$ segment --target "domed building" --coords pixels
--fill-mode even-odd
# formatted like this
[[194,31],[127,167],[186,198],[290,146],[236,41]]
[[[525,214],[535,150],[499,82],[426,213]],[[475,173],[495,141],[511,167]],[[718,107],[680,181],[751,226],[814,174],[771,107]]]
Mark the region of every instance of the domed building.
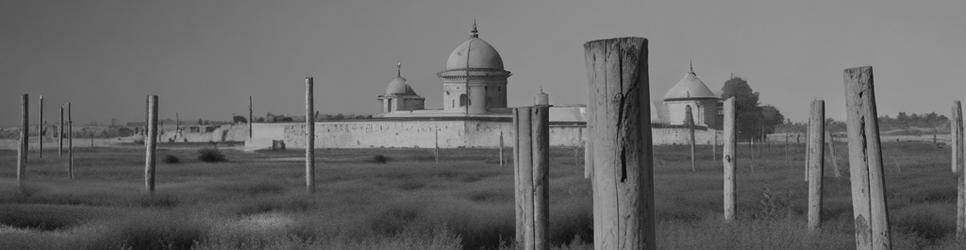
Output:
[[663,99],[666,110],[667,118],[666,122],[671,125],[687,125],[686,109],[691,108],[694,121],[696,126],[716,127],[718,119],[718,110],[720,106],[720,98],[710,90],[700,78],[695,73],[692,65],[688,73],[680,80],[664,95]]
[[422,97],[415,93],[411,86],[407,84],[407,80],[401,76],[401,62],[397,62],[396,66],[397,68],[396,77],[392,79],[386,88],[385,94],[378,97],[381,103],[383,113],[402,111],[422,110],[424,107],[425,98]]
[[462,112],[468,114],[482,114],[497,110],[505,110],[507,106],[507,80],[511,73],[505,70],[502,58],[495,48],[486,41],[480,38],[475,22],[469,38],[457,46],[450,54],[446,62],[445,70],[437,74],[442,81],[444,94],[443,103],[443,110],[450,112]]

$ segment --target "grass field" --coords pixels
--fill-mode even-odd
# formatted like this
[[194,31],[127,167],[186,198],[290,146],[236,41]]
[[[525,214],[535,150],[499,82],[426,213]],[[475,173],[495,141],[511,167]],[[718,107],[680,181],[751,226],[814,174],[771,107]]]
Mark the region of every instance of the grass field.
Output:
[[[25,195],[18,191],[15,180],[16,152],[0,150],[0,245],[5,249],[478,249],[510,248],[514,235],[512,167],[499,167],[496,149],[443,150],[441,163],[436,166],[430,149],[318,150],[318,193],[304,193],[302,150],[247,153],[224,149],[228,162],[207,163],[197,160],[199,146],[160,147],[157,192],[153,196],[143,193],[143,149],[134,147],[84,149],[76,154],[76,180],[67,180],[64,159],[56,157],[56,151],[48,151],[42,160],[32,153]],[[655,149],[655,175],[658,246],[663,249],[850,249],[854,246],[851,228],[851,210],[845,144],[836,147],[843,176],[834,179],[831,163],[826,164],[824,223],[820,231],[809,234],[805,228],[806,188],[804,181],[803,147],[784,147],[760,148],[753,158],[746,146],[739,147],[738,194],[738,221],[727,225],[722,221],[720,162],[711,160],[710,147],[699,147],[698,171],[691,172],[687,146],[660,146]],[[949,149],[920,143],[885,143],[883,149],[886,166],[889,209],[895,249],[966,249],[966,242],[953,240],[956,178],[949,170]],[[559,249],[590,249],[592,219],[590,182],[582,178],[582,153],[562,147],[551,152],[551,240]],[[160,162],[168,154],[181,159],[176,165]],[[386,157],[386,163],[374,161],[376,154]]]

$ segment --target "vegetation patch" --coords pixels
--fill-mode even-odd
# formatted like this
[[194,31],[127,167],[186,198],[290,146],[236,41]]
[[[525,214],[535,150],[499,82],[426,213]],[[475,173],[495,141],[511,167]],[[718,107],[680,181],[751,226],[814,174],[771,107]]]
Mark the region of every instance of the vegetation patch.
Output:
[[198,159],[204,162],[208,162],[212,163],[219,162],[223,162],[228,161],[226,157],[220,150],[213,148],[206,148],[198,150]]

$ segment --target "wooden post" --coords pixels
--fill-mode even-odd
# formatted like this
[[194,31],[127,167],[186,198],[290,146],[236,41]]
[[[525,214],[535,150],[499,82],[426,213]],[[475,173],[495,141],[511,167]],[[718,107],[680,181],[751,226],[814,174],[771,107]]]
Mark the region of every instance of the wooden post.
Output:
[[248,122],[249,128],[249,139],[253,139],[253,121],[254,123],[253,114],[253,98],[251,95],[249,98],[249,118]]
[[23,191],[24,187],[24,182],[26,178],[26,166],[28,162],[29,144],[29,94],[22,94],[21,110],[21,114],[20,145],[18,152],[17,177],[17,183],[20,190]]
[[958,173],[963,167],[963,124],[961,106],[960,101],[954,101],[952,108],[952,112],[950,120],[951,122],[951,150],[952,154],[951,169],[952,173]]
[[961,104],[961,101],[954,101],[952,108],[951,122],[952,142],[952,169],[953,173],[957,173],[957,204],[956,227],[956,237],[962,239],[966,234],[966,178],[966,171],[963,171],[964,167],[964,129]]
[[716,161],[717,148],[718,140],[718,131],[709,129],[710,132],[711,130],[713,135],[712,146],[712,161]]
[[58,133],[57,137],[59,141],[58,148],[58,155],[60,158],[63,154],[64,134],[64,108],[62,105],[60,108],[60,121],[58,129],[59,135]]
[[500,167],[504,167],[504,159],[505,161],[504,152],[504,142],[503,133],[504,132],[500,131],[499,142],[499,161]]
[[811,112],[808,142],[809,171],[808,174],[809,178],[808,185],[808,214],[807,225],[809,230],[813,231],[818,228],[821,223],[821,212],[823,204],[822,192],[823,190],[824,150],[824,137],[825,133],[824,120],[824,100],[814,100],[811,104]]
[[786,131],[785,137],[784,149],[784,153],[785,159],[786,164],[790,164],[790,160],[788,152],[789,150],[789,136]]
[[832,164],[834,177],[837,179],[841,177],[841,171],[840,171],[834,145],[835,143],[834,138],[831,134],[830,129],[825,131],[825,134],[827,143],[829,148],[829,158]]
[[588,74],[591,117],[588,119],[592,129],[590,140],[593,153],[594,241],[595,249],[656,249],[655,225],[652,140],[649,118],[650,110],[645,108],[649,103],[649,89],[647,40],[638,36],[591,41],[584,44],[585,57]]
[[305,153],[305,178],[307,191],[311,193],[315,191],[315,159],[314,154],[315,150],[315,135],[314,112],[314,94],[313,85],[314,77],[305,77],[305,83],[306,91],[305,96],[306,100],[305,113],[306,111],[305,120],[305,138],[306,142]]
[[884,177],[878,124],[873,81],[873,71],[871,66],[845,69],[844,74],[847,114],[847,125],[851,182],[851,192],[855,229],[856,249],[890,249],[891,245]]
[[434,132],[434,155],[435,163],[438,167],[439,163],[439,157],[440,149],[438,143],[438,131],[439,131],[438,127],[437,127]]
[[[593,155],[594,151],[593,143],[594,133],[594,121],[595,113],[593,104],[596,103],[595,94],[588,94],[588,103],[586,107],[586,117],[584,137],[584,177],[593,181],[594,167],[594,159]],[[591,71],[593,57],[591,58],[592,55],[585,52],[585,57],[586,67]],[[587,74],[589,83],[593,83],[596,75],[590,72]]]
[[529,107],[513,108],[514,116],[515,135],[514,149],[515,147],[514,170],[515,189],[516,235],[516,245],[525,247],[528,241],[532,242],[534,237],[532,229],[532,223],[527,223],[533,221],[533,181],[532,138],[531,113]]
[[149,113],[148,116],[147,137],[145,141],[146,145],[145,179],[146,192],[153,193],[155,189],[156,163],[156,159],[158,127],[158,110],[159,100],[157,95],[150,95],[148,98],[148,109]]
[[691,106],[685,106],[686,122],[689,132],[690,158],[691,156],[691,168],[692,172],[696,172],[695,153],[695,145],[696,147],[695,137],[694,118],[693,118]]
[[44,152],[44,135],[46,130],[44,126],[44,99],[42,95],[39,98],[39,103],[38,132],[39,159],[42,159]]
[[93,151],[95,146],[94,143],[94,132],[91,132],[90,137],[90,147],[91,151]]
[[722,161],[723,165],[723,190],[724,218],[726,222],[730,222],[735,219],[736,197],[735,191],[736,183],[735,177],[736,159],[735,149],[737,140],[735,128],[735,113],[736,109],[735,104],[735,97],[731,97],[724,101],[724,140]]
[[[803,176],[804,182],[808,183],[810,177],[809,176],[810,157],[810,153],[808,145],[806,145],[805,150],[805,163],[804,167]],[[809,140],[810,136],[809,135],[809,130],[813,127],[811,119],[809,119],[807,124],[806,131],[806,140]],[[806,143],[811,143],[808,141],[806,141]]]
[[549,106],[545,105],[539,105],[530,109],[531,113],[531,127],[532,159],[533,163],[531,165],[532,169],[533,215],[532,225],[534,238],[532,247],[526,242],[527,249],[532,249],[549,250],[551,246],[549,230],[549,138]]
[[67,104],[67,112],[68,116],[67,121],[67,129],[66,133],[68,146],[67,150],[68,152],[68,175],[71,180],[75,178],[73,167],[73,141],[72,118],[72,105],[69,101]]

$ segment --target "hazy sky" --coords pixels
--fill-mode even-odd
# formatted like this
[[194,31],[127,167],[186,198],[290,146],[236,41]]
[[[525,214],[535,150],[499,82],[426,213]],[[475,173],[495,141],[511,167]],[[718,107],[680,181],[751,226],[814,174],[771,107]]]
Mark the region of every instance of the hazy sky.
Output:
[[170,1],[28,1],[0,0],[0,126],[14,126],[19,118],[19,94],[30,93],[34,113],[38,94],[46,96],[48,120],[56,119],[56,107],[69,100],[75,104],[75,122],[143,119],[145,94],[160,94],[162,118],[173,118],[176,111],[185,119],[229,120],[231,113],[246,114],[248,95],[254,95],[256,114],[273,113],[300,114],[304,109],[303,77],[316,76],[316,108],[323,113],[378,113],[376,98],[395,74],[395,60],[403,61],[403,73],[417,92],[427,98],[427,108],[441,108],[441,82],[436,76],[452,49],[466,38],[474,18],[479,21],[480,36],[499,50],[509,71],[510,106],[527,106],[540,85],[551,95],[551,104],[584,104],[587,86],[582,44],[590,40],[623,36],[642,36],[649,39],[651,98],[659,98],[686,73],[689,59],[693,58],[697,74],[716,92],[732,72],[746,79],[761,95],[761,102],[775,105],[792,120],[805,120],[810,99],[825,98],[829,115],[840,120],[844,115],[842,69],[854,66],[873,65],[880,114],[894,114],[899,111],[948,113],[952,100],[966,97],[966,3],[962,0],[888,1],[797,0],[651,0],[647,1],[587,0],[458,0],[198,1],[192,0]]

